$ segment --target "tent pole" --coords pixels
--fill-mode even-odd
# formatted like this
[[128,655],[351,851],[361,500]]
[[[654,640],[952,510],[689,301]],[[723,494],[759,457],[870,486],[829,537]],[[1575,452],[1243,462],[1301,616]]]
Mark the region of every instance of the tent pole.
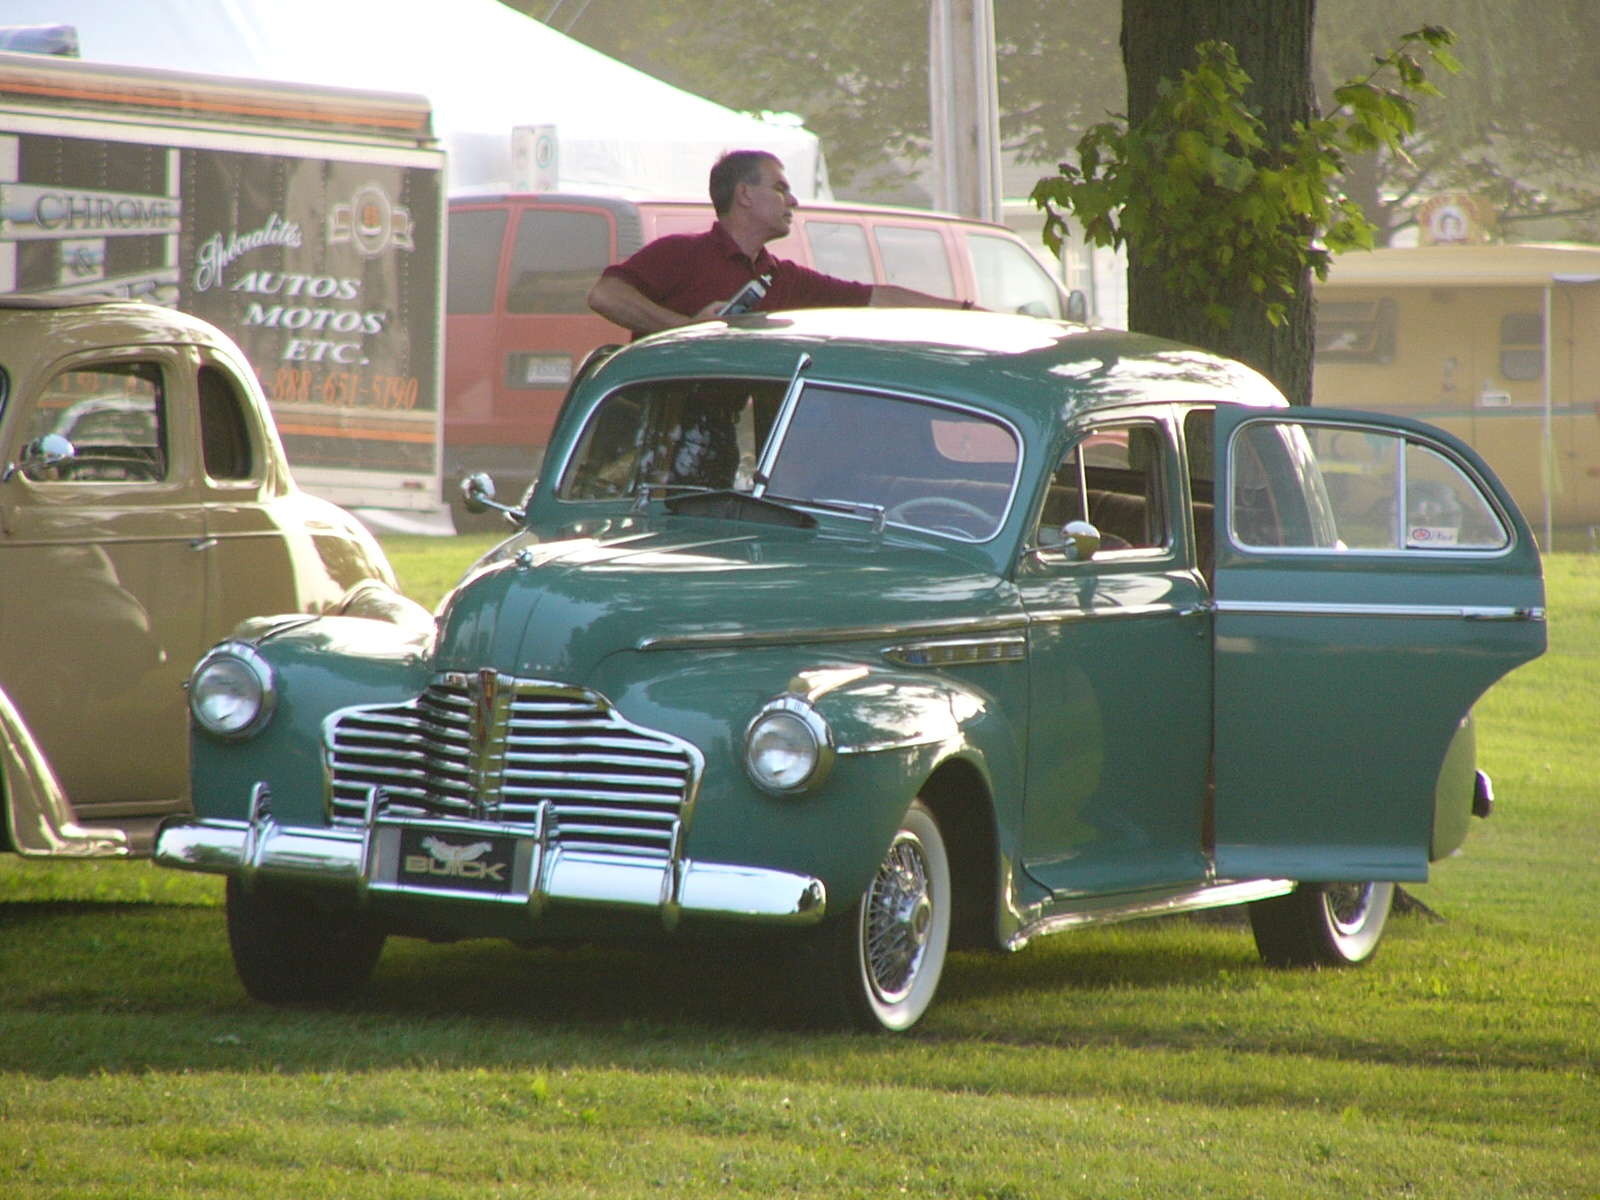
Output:
[[1553,436],[1553,390],[1552,383],[1553,361],[1553,340],[1551,326],[1553,315],[1553,295],[1555,280],[1547,282],[1544,290],[1543,335],[1543,392],[1542,463],[1544,538],[1544,553],[1553,552],[1553,518],[1552,493],[1554,481]]

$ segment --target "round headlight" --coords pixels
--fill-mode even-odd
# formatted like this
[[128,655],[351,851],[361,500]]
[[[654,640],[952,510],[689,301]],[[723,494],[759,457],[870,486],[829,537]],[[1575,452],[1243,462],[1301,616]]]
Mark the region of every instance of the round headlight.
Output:
[[226,738],[250,737],[263,728],[270,718],[275,700],[274,682],[270,667],[252,647],[241,643],[225,643],[209,653],[195,668],[189,683],[189,705],[196,723],[211,734]]
[[817,786],[827,775],[832,759],[832,738],[826,723],[812,707],[793,697],[785,697],[768,706],[751,722],[746,735],[746,762],[748,772],[757,785],[770,792],[787,794]]

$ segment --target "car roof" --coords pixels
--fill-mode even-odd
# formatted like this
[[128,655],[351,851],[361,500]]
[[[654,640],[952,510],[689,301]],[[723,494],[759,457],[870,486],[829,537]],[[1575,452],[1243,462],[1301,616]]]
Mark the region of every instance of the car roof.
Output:
[[0,366],[15,374],[78,350],[109,346],[131,346],[178,343],[233,348],[231,339],[203,319],[148,301],[93,295],[65,295],[14,293],[0,296],[0,331],[15,330],[16,334],[1,339]]
[[969,402],[1016,421],[1052,423],[1073,412],[1140,403],[1177,401],[1282,406],[1287,402],[1265,377],[1243,364],[1205,350],[1144,335],[1021,315],[912,308],[807,309],[698,323],[640,340],[608,361],[600,374],[608,388],[633,379],[665,376],[792,375],[802,354],[808,356],[807,378]]

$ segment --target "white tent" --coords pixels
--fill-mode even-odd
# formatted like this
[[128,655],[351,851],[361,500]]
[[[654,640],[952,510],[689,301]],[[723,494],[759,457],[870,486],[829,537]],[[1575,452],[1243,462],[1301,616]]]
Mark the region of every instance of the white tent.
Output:
[[703,197],[710,165],[724,150],[747,147],[769,149],[784,159],[792,186],[803,199],[829,196],[823,155],[814,133],[740,114],[645,75],[492,0],[157,0],[2,0],[0,25],[68,25],[76,29],[83,60],[295,83],[424,94],[433,105],[435,128],[449,152],[452,192],[504,191],[512,186],[511,133],[516,126],[554,126],[558,145],[557,186],[562,190]]

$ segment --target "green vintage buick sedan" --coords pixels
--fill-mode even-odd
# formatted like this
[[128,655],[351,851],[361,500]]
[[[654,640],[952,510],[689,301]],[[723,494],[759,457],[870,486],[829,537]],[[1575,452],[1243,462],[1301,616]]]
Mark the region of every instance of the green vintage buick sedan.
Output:
[[1472,705],[1488,686],[1546,645],[1540,558],[1523,518],[1479,457],[1449,434],[1403,418],[1288,406],[1264,379],[1236,363],[1181,345],[1032,318],[908,309],[763,315],[687,327],[590,361],[568,398],[516,533],[477,564],[440,606],[432,634],[353,617],[260,619],[211,651],[191,676],[193,817],[169,820],[157,840],[160,864],[227,875],[229,943],[246,989],[273,1003],[339,997],[366,982],[387,936],[558,938],[761,936],[790,956],[824,1014],[873,1028],[905,1030],[929,1008],[950,948],[1020,948],[1036,936],[1096,922],[1246,903],[1261,956],[1276,964],[1356,963],[1375,952],[1397,882],[1423,880],[1493,802],[1474,760]]

